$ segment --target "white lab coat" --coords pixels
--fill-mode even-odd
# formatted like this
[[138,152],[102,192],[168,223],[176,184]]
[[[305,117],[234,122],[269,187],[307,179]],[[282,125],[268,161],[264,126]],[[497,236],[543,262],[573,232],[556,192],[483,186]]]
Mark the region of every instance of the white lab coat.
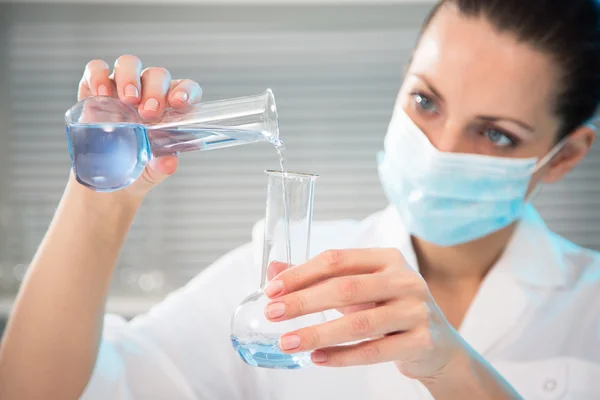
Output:
[[[365,367],[337,368],[314,367],[304,370],[284,371],[260,369],[245,365],[233,350],[229,340],[231,316],[241,300],[258,287],[260,258],[262,253],[262,228],[258,223],[253,232],[253,242],[227,254],[183,288],[175,292],[145,315],[140,316],[128,323],[117,316],[106,316],[104,333],[96,368],[82,399],[105,400],[153,399],[284,400],[366,400],[430,399],[431,395],[420,384],[401,375],[391,363]],[[600,399],[600,255],[572,244],[549,231],[532,206],[527,211],[506,251],[485,279],[464,320],[459,333],[480,353],[527,399]],[[395,247],[400,250],[412,266],[418,266],[410,241],[394,208],[390,207],[361,221],[339,221],[314,224],[310,251],[314,255],[331,248]]]

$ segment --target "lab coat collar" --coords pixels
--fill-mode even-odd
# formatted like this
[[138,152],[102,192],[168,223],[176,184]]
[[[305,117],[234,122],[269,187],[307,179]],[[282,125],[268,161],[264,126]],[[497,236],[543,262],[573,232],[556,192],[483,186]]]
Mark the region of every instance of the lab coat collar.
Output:
[[[569,272],[570,267],[563,256],[556,236],[549,230],[539,214],[532,205],[527,205],[525,212],[503,254],[496,263],[493,269],[499,272],[507,273],[520,283],[530,287],[543,288],[559,288],[568,284],[570,276]],[[376,231],[372,237],[373,244],[377,247],[391,247],[400,249],[408,264],[418,272],[419,267],[409,234],[404,227],[395,207],[391,205],[380,214],[380,220]]]
[[527,205],[526,211],[504,253],[498,261],[495,267],[497,269],[506,269],[522,283],[531,287],[552,289],[566,286],[570,282],[572,267],[564,256],[560,238],[550,231],[539,214],[532,205]]

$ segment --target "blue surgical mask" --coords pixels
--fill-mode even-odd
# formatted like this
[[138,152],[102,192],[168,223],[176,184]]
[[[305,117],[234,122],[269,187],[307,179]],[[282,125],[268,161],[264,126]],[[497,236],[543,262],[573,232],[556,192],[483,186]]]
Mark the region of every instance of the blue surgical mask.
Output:
[[429,242],[442,246],[452,246],[472,241],[504,228],[520,218],[527,202],[526,195],[533,173],[549,161],[560,149],[564,142],[559,143],[548,155],[538,162],[538,158],[517,159],[471,154],[442,152],[433,146],[425,135],[403,110],[397,110],[390,123],[385,140],[384,151],[378,155],[380,180],[390,202],[395,205],[401,218],[410,234]]

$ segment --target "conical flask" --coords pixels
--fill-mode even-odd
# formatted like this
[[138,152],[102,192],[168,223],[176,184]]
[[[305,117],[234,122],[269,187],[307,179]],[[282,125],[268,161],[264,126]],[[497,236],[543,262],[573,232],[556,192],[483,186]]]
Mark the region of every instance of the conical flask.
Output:
[[261,278],[261,284],[259,289],[242,301],[231,320],[231,340],[234,348],[247,364],[258,367],[277,369],[294,369],[306,367],[311,364],[310,352],[290,354],[283,353],[278,345],[279,337],[285,333],[305,327],[326,322],[325,314],[316,313],[281,322],[271,322],[265,316],[265,308],[270,300],[263,292],[268,282],[268,266],[272,261],[287,262],[289,269],[308,261],[310,250],[310,234],[312,219],[314,188],[317,175],[275,171],[267,171],[268,183]]
[[125,188],[135,181],[142,173],[151,158],[188,152],[209,150],[258,142],[270,142],[279,146],[278,115],[272,90],[268,90],[258,95],[201,103],[184,112],[168,109],[157,123],[147,124],[141,118],[137,110],[113,97],[97,96],[88,98],[76,104],[66,112],[65,117],[68,147],[75,176],[80,183],[97,191],[109,192]]

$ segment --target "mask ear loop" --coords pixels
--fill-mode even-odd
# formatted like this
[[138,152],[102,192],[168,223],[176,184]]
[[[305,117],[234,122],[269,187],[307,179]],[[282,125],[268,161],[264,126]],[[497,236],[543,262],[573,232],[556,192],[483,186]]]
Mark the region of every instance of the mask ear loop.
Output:
[[[532,171],[532,175],[538,171],[553,159],[563,148],[568,140],[568,135],[555,145],[534,167]],[[535,199],[541,190],[541,186],[538,184],[527,197],[525,200],[526,203],[532,203]]]

